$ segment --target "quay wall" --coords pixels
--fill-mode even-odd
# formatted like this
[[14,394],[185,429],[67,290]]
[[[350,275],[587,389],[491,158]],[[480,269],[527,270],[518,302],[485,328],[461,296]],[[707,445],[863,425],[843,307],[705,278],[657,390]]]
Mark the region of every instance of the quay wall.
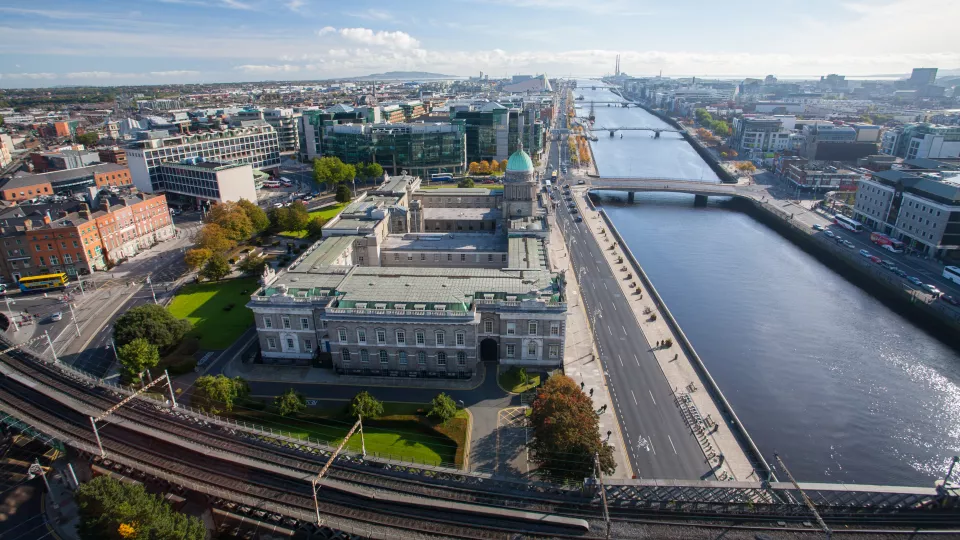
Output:
[[[599,212],[608,228],[646,289],[652,297],[656,306],[678,340],[678,344],[693,362],[693,366],[723,416],[726,423],[747,453],[759,477],[772,478],[772,472],[759,450],[711,375],[700,357],[639,263],[603,208],[600,208]],[[589,204],[594,205],[588,196]]]

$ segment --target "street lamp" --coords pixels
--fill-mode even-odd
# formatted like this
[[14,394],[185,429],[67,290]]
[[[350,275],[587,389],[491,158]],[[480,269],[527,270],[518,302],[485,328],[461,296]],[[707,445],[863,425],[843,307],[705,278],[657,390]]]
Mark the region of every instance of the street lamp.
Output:
[[10,309],[11,304],[16,304],[16,301],[12,301],[9,296],[6,296],[5,299],[7,305],[9,316],[10,321],[14,324],[15,332],[19,331],[20,328],[13,315],[11,308]]

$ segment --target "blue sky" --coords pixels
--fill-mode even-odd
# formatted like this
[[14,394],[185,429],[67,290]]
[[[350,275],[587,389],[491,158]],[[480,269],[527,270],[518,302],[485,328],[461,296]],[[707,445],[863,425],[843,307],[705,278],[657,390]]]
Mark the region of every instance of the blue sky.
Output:
[[960,0],[725,0],[654,0],[396,0],[392,2],[301,0],[0,0],[0,87],[23,87],[68,84],[131,84],[323,79],[399,70],[428,71],[456,75],[474,75],[481,71],[496,76],[530,73],[595,76],[613,72],[614,57],[620,53],[622,70],[632,75],[703,76],[815,76],[835,72],[853,76],[909,72],[912,67],[960,68],[960,44],[948,29],[949,21],[960,21]]

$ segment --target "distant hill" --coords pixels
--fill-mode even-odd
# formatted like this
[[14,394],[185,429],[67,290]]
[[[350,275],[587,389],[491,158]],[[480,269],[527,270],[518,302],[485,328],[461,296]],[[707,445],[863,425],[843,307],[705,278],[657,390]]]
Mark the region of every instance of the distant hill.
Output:
[[406,81],[411,80],[434,79],[455,79],[463,77],[435,73],[414,71],[392,71],[390,72],[374,74],[365,76],[355,77],[352,79],[359,80],[399,80]]

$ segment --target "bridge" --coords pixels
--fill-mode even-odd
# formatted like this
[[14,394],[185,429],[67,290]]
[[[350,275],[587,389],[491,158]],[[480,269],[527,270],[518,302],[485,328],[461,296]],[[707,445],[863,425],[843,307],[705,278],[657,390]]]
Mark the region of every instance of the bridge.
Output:
[[[624,534],[642,529],[656,537],[679,525],[700,526],[705,519],[725,529],[784,531],[783,521],[799,532],[814,515],[830,526],[955,528],[960,519],[960,489],[946,482],[928,487],[910,487],[758,481],[587,480],[581,485],[560,485],[409,463],[337,451],[324,443],[206,413],[99,379],[57,361],[50,362],[25,351],[0,351],[0,426],[26,434],[37,434],[100,467],[193,492],[213,506],[233,511],[237,509],[308,532],[317,532],[319,525],[369,537],[437,536],[471,538],[514,536],[570,537],[601,530],[613,521]],[[327,474],[311,489],[311,483],[320,470]],[[95,427],[109,413],[111,422]],[[669,521],[661,525],[649,520]]]
[[595,190],[623,191],[628,193],[628,201],[633,202],[635,192],[664,192],[692,194],[696,196],[695,204],[700,205],[705,204],[707,197],[716,196],[755,198],[763,194],[762,189],[752,186],[700,181],[678,178],[636,177],[603,177],[599,178],[591,178],[588,189]]
[[590,131],[609,131],[611,137],[613,137],[616,131],[650,131],[654,133],[654,138],[659,138],[661,133],[665,132],[674,133],[683,133],[682,131],[670,128],[662,128],[639,126],[641,127],[606,127],[602,126],[600,127],[590,127]]

